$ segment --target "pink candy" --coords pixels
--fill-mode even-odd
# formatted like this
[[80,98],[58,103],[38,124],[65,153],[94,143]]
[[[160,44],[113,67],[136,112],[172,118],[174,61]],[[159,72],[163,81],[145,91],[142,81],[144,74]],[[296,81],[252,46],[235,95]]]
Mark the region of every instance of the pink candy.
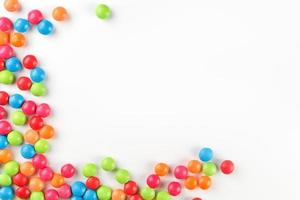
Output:
[[12,30],[13,28],[13,24],[11,20],[6,17],[1,17],[0,20],[0,31],[7,32]]
[[10,123],[8,121],[4,120],[0,121],[0,135],[6,135],[10,132],[12,131],[12,127]]
[[49,105],[45,103],[41,103],[43,104],[38,105],[36,110],[36,114],[42,117],[43,118],[45,118],[49,116],[51,112],[51,109]]
[[3,119],[5,119],[7,116],[7,112],[4,107],[0,106],[0,120]]
[[59,197],[63,199],[69,199],[67,198],[71,197],[72,193],[71,192],[71,188],[68,184],[64,184],[58,189]]
[[71,178],[76,172],[76,171],[75,167],[71,164],[64,164],[66,165],[62,166],[61,171],[62,176],[66,178]]
[[54,174],[52,169],[48,167],[46,167],[44,168],[39,171],[39,175],[41,179],[41,180],[46,181],[50,181],[53,177]]
[[188,171],[186,167],[182,165],[180,165],[176,167],[174,171],[174,176],[178,179],[185,179],[188,175]]
[[37,169],[44,169],[47,165],[47,160],[45,156],[41,154],[37,154],[33,157],[32,162],[33,166]]
[[48,189],[45,193],[45,200],[58,200],[59,199],[59,195],[57,191],[53,189]]
[[14,55],[14,51],[12,47],[8,45],[1,45],[0,48],[0,58],[5,59],[7,59],[13,56]]
[[21,108],[24,114],[27,115],[34,115],[36,112],[36,103],[32,101],[28,100],[29,101],[25,101],[22,106],[22,108]]
[[151,188],[157,188],[160,184],[161,180],[160,182],[160,177],[157,175],[153,174],[149,176],[148,175],[147,181],[147,185]]
[[30,23],[35,25],[39,23],[43,20],[43,13],[42,15],[41,11],[37,10],[33,10],[29,12],[28,15],[28,20]]
[[170,182],[168,186],[168,191],[170,195],[174,196],[178,196],[181,192],[181,184],[178,182]]

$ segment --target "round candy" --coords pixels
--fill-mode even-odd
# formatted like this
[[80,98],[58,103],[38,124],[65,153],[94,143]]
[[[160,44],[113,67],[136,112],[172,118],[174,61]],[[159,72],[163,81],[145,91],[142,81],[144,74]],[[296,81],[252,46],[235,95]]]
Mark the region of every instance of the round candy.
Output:
[[187,189],[192,190],[196,188],[198,184],[198,181],[196,177],[192,176],[188,176],[186,179],[185,178],[184,185]]
[[20,165],[20,172],[26,176],[29,176],[27,177],[34,175],[36,171],[35,167],[33,166],[32,162],[31,162],[27,161],[29,162],[25,162],[21,164]]
[[155,166],[155,170],[154,168],[156,174],[159,176],[166,176],[169,172],[170,169],[168,165],[164,163],[159,163]]
[[126,200],[126,195],[123,190],[119,189],[115,189],[112,194],[112,200]]
[[226,160],[222,162],[220,166],[221,171],[225,174],[231,174],[234,170],[234,163],[230,160]]
[[213,157],[213,153],[212,149],[208,148],[203,148],[199,153],[199,157],[201,161],[206,162],[210,161],[210,159],[211,161]]
[[120,169],[116,172],[115,177],[115,178],[117,181],[118,182],[121,184],[123,184],[127,183],[130,179],[130,175],[128,171],[124,169]]
[[55,173],[53,176],[52,180],[51,181],[51,185],[54,187],[58,188],[60,187],[65,183],[64,178],[61,174]]
[[99,179],[100,178],[94,177],[90,177],[86,180],[86,184],[87,188],[94,190],[98,189],[100,187],[101,183]]
[[17,188],[15,194],[16,192],[16,196],[21,199],[28,199],[30,197],[30,193],[31,193],[29,189],[26,187],[25,186]]
[[0,58],[5,59],[7,59],[13,56],[14,54],[13,48],[9,45],[1,45],[0,48]]
[[205,174],[207,176],[212,176],[216,174],[217,170],[217,169],[216,165],[212,162],[206,162],[208,163],[204,163],[203,166],[203,174]]
[[67,199],[71,197],[72,193],[70,185],[69,185],[65,183],[66,184],[64,184],[58,189],[59,197],[63,199]]
[[16,72],[21,70],[22,69],[22,65],[20,60],[16,57],[12,57],[8,59],[7,58],[5,65],[6,65],[6,69],[10,71],[11,72]]
[[62,166],[61,171],[62,176],[66,177],[64,178],[69,178],[73,177],[76,172],[76,171],[75,167],[71,164],[64,164],[66,165]]
[[171,200],[171,197],[169,193],[168,195],[168,193],[164,191],[161,191],[157,193],[156,200]]
[[14,74],[11,72],[7,70],[2,70],[4,71],[0,71],[0,83],[7,84],[5,85],[12,84],[14,80]]
[[7,112],[5,108],[1,106],[0,107],[0,120],[3,119],[5,119],[7,116]]
[[[0,45],[5,45],[9,44],[10,39],[10,35],[9,33],[0,31]],[[0,61],[1,65],[0,63],[0,69],[3,70],[5,69],[4,60],[1,59]]]
[[28,144],[24,144],[21,148],[21,154],[24,158],[29,159],[34,157],[36,153],[34,147],[32,145]]
[[110,157],[107,157],[103,159],[101,163],[101,167],[106,171],[112,171],[116,169],[116,163],[114,159]]
[[8,145],[8,141],[6,136],[0,135],[0,149],[5,149]]
[[24,68],[29,69],[33,69],[37,66],[38,62],[36,57],[33,55],[26,55],[23,59],[22,61]]
[[38,169],[42,169],[46,167],[47,165],[47,160],[45,156],[41,154],[36,154],[32,159],[32,163],[35,168]]
[[124,192],[128,195],[133,195],[137,193],[138,191],[138,187],[136,182],[132,181],[128,181],[125,185],[124,183]]
[[29,90],[31,88],[32,82],[28,77],[20,76],[22,77],[17,78],[17,79],[16,83],[19,89],[22,90]]
[[0,31],[7,32],[12,30],[13,28],[13,24],[11,20],[9,18],[5,17],[0,17]]
[[29,12],[28,15],[28,20],[30,23],[35,25],[40,23],[43,19],[43,13],[42,15],[41,11],[37,10],[33,10]]
[[42,83],[33,83],[30,90],[33,95],[36,96],[43,96],[45,95],[47,90],[44,84]]
[[129,197],[128,200],[143,200],[141,196],[139,194],[135,194],[135,195]]
[[97,193],[93,190],[88,189],[85,193],[83,197],[84,200],[98,200],[97,195]]
[[19,18],[15,21],[14,26],[15,30],[18,32],[24,33],[28,31],[29,30],[31,26],[28,20],[21,18]]
[[43,139],[40,139],[35,143],[34,148],[35,146],[35,151],[38,153],[46,153],[49,149],[49,144],[47,140]]
[[13,45],[15,47],[22,47],[26,44],[26,40],[25,35],[21,34],[23,33],[19,33],[15,32],[17,33],[12,33],[10,36],[10,41],[11,45]]
[[16,12],[20,10],[21,8],[21,4],[17,1],[19,0],[5,0],[4,3],[4,7],[7,11],[12,12]]
[[174,196],[178,196],[181,192],[181,184],[178,182],[170,182],[168,186],[168,191],[170,195]]
[[35,131],[30,129],[26,131],[24,135],[24,140],[28,143],[34,145],[39,138],[39,134]]
[[28,177],[27,177],[21,173],[16,174],[13,178],[13,184],[18,185],[16,186],[22,187],[27,185],[29,181]]
[[148,175],[147,182],[146,180],[148,186],[151,188],[157,188],[160,184],[161,181],[160,180],[159,176],[154,174],[153,174],[149,176]]
[[7,162],[4,166],[4,169],[3,170],[7,175],[12,176],[16,175],[19,171],[19,163],[15,161],[11,161]]
[[182,165],[177,166],[174,170],[174,176],[178,179],[185,179],[188,175],[188,171],[186,167]]
[[43,19],[45,20],[43,20],[37,25],[37,29],[39,32],[40,33],[44,35],[48,35],[52,33],[54,28],[52,23],[50,21]]
[[35,67],[35,68],[31,70],[30,75],[30,79],[31,77],[32,81],[39,83],[37,82],[41,82],[45,79],[45,75],[46,76],[44,71],[43,69],[39,67]]
[[153,200],[155,196],[155,190],[152,189],[148,187],[144,187],[146,188],[142,188],[141,193],[142,198],[145,200]]
[[67,19],[68,18],[68,14],[67,10],[63,7],[57,7],[52,11],[52,15],[55,20],[59,21],[63,21]]
[[34,101],[26,100],[23,104],[21,108],[24,114],[28,115],[32,115],[36,113],[36,103]]
[[40,178],[36,177],[32,177],[29,182],[29,188],[31,191],[38,192],[43,190],[45,186],[43,181]]
[[0,164],[3,164],[8,162],[12,160],[13,156],[12,151],[9,149],[2,149],[4,150],[0,150]]
[[4,120],[0,121],[0,135],[6,135],[10,132],[12,131],[12,127],[10,123],[8,121]]
[[71,186],[71,190],[73,195],[76,196],[80,197],[83,196],[87,189],[84,183],[80,182],[81,181],[78,181],[74,182]]
[[41,138],[48,139],[52,138],[54,136],[54,132],[55,132],[53,127],[49,125],[45,125],[39,130],[39,134]]
[[98,170],[97,171],[97,167],[96,165],[92,163],[90,163],[86,164],[83,168],[83,171],[82,172],[85,177],[97,176]]
[[4,91],[0,91],[0,105],[4,105],[8,104],[9,98],[9,94],[8,93]]
[[7,136],[7,139],[10,145],[14,146],[18,146],[22,144],[23,142],[23,136],[21,132],[14,130],[15,131],[11,131]]
[[97,197],[102,200],[111,200],[112,192],[112,191],[108,186],[104,186],[105,185],[101,186],[101,187],[97,189]]
[[211,178],[207,176],[201,176],[198,181],[198,184],[201,189],[205,190],[209,188],[210,188],[210,187],[212,183]]
[[198,198],[194,198],[191,200],[201,200],[203,199],[196,197]]
[[13,112],[12,117],[12,121],[14,125],[22,125],[26,124],[27,119],[26,116],[22,111],[18,110],[18,111]]
[[51,109],[49,105],[45,103],[41,103],[43,104],[38,105],[36,110],[36,114],[44,118],[48,117],[50,115],[51,111]]
[[0,199],[11,200],[14,198],[14,192],[12,187],[2,187],[0,190]]
[[202,163],[200,161],[196,160],[191,160],[190,162],[189,160],[188,166],[188,168],[187,166],[189,172],[197,174],[201,172],[202,168]]
[[12,183],[11,177],[8,175],[4,173],[0,174],[0,186],[10,186]]
[[23,96],[19,94],[14,94],[10,96],[9,101],[9,105],[13,108],[17,109],[21,108],[21,107],[23,104],[25,100]]
[[104,20],[109,18],[111,14],[110,9],[107,5],[101,4],[99,4],[96,8],[96,16],[99,18]]
[[44,200],[44,193],[42,192],[32,192],[31,191],[30,200]]
[[48,189],[47,191],[46,189],[45,196],[45,200],[59,200],[59,195],[57,191],[53,189]]
[[30,127],[34,130],[40,130],[44,125],[44,120],[39,116],[34,116],[30,118],[28,124],[29,122]]
[[39,175],[41,179],[42,180],[46,182],[47,181],[49,181],[53,178],[54,174],[53,170],[49,167],[46,167],[40,170],[39,171]]

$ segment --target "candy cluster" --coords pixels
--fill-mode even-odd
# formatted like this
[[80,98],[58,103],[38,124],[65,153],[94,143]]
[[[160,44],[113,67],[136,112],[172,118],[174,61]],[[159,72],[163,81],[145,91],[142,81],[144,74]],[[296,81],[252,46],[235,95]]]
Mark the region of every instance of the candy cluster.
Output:
[[[56,200],[60,199],[83,200],[127,200],[169,200],[180,195],[183,189],[193,190],[197,188],[205,190],[211,187],[212,181],[211,177],[216,174],[218,166],[212,162],[214,152],[209,148],[203,148],[198,155],[199,159],[189,161],[187,164],[175,166],[173,170],[167,163],[159,163],[154,167],[154,171],[146,178],[144,187],[139,187],[137,183],[133,180],[130,172],[122,168],[118,168],[116,161],[110,157],[104,158],[99,165],[92,163],[87,163],[81,171],[85,181],[70,180],[77,174],[77,169],[71,164],[65,164],[57,171],[51,167],[45,155],[49,150],[50,145],[48,140],[55,136],[55,129],[45,121],[51,113],[51,107],[46,103],[41,103],[26,99],[19,93],[10,94],[5,91],[0,91],[0,163],[3,167],[0,176],[0,200],[10,200],[15,198],[35,200]],[[31,10],[26,18],[19,18],[12,22],[8,17],[0,17],[0,83],[7,85],[15,84],[19,90],[26,91],[37,97],[46,95],[47,89],[45,85],[46,73],[40,66],[37,58],[30,54],[21,59],[17,55],[14,48],[19,48],[25,46],[27,42],[25,34],[35,28],[40,34],[49,35],[53,32],[54,26],[51,21],[46,19],[40,10]],[[122,186],[118,189],[113,189],[102,182],[98,176],[98,170],[114,173],[115,180]],[[69,17],[66,9],[62,7],[56,7],[51,14],[56,21],[64,21]],[[96,9],[96,17],[105,20],[111,16],[109,7],[101,3]],[[10,12],[20,11],[21,6],[18,0],[4,0],[4,8]],[[219,167],[224,174],[233,173],[234,165],[232,161],[224,160]],[[14,159],[14,152],[18,152],[26,161],[21,163]],[[162,184],[163,177],[173,175],[174,180],[166,184]],[[29,76],[18,76],[18,71],[27,70]],[[21,125],[28,128],[24,133],[17,130]],[[201,200],[199,197],[192,200]],[[14,110],[9,115],[9,110]],[[13,148],[18,149],[13,152]]]

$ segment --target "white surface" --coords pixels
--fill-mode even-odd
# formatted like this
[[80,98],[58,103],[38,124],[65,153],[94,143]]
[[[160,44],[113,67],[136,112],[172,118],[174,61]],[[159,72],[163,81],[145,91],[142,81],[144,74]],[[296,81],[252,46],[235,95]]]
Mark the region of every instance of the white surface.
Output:
[[[299,10],[300,2],[296,0],[254,0],[250,1],[230,0],[203,1],[199,0],[126,0],[116,0],[104,1],[113,9],[113,18],[105,23],[94,16],[95,5],[102,1],[90,0],[43,0],[23,0],[25,14],[30,8],[40,7],[49,17],[53,6],[64,5],[71,12],[71,20],[67,23],[55,23],[57,29],[55,35],[46,39],[34,31],[30,34],[29,49],[38,55],[49,76],[47,83],[51,92],[46,98],[53,106],[55,114],[51,120],[58,131],[58,137],[52,144],[52,163],[58,166],[66,162],[73,162],[79,165],[89,161],[98,162],[104,155],[110,155],[116,158],[121,166],[133,172],[135,178],[142,182],[157,161],[165,161],[175,165],[196,157],[199,149],[204,146],[211,146],[215,151],[217,160],[232,159],[237,165],[236,173],[231,176],[218,175],[214,180],[213,188],[208,191],[197,190],[192,194],[200,196],[207,200],[299,199],[300,160],[299,133],[300,108],[299,77],[300,30],[299,25],[300,14]],[[100,174],[106,180],[108,175]],[[190,192],[185,197],[193,197]]]

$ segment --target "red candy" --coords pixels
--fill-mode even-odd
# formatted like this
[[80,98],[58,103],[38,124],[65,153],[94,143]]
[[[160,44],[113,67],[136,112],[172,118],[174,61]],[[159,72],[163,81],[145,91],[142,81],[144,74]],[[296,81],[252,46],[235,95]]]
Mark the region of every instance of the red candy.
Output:
[[45,200],[58,200],[59,199],[59,195],[57,191],[53,189],[48,189],[45,193]]
[[31,193],[29,189],[26,187],[19,187],[21,188],[17,188],[15,192],[16,196],[20,198],[21,199],[28,199]]
[[154,174],[153,174],[149,176],[148,175],[147,181],[147,185],[151,188],[157,188],[159,185],[161,181],[160,180],[159,176]]
[[27,115],[31,115],[35,114],[36,110],[36,103],[33,101],[27,100],[29,101],[25,101],[22,106],[21,108],[24,114]]
[[24,67],[24,68],[28,69],[32,69],[36,67],[38,63],[37,58],[33,55],[28,55],[24,57],[22,62]]
[[45,103],[43,103],[39,105],[38,106],[36,110],[36,114],[43,118],[45,118],[49,116],[51,112],[51,109],[49,105]]
[[0,105],[4,105],[8,104],[9,98],[9,97],[8,93],[4,91],[0,91]]
[[71,178],[76,172],[76,171],[75,167],[71,164],[64,164],[66,165],[62,166],[61,171],[61,175],[66,178]]
[[7,116],[7,112],[4,107],[0,106],[0,120],[3,119],[5,119]]
[[130,200],[143,200],[143,199],[140,195],[136,194],[136,195],[131,196],[127,199]]
[[170,182],[168,186],[168,190],[169,194],[173,196],[178,196],[181,192],[181,188],[182,190],[181,184],[178,182]]
[[229,160],[226,160],[222,162],[220,166],[221,171],[225,174],[231,174],[234,170],[234,164],[233,162]]
[[128,195],[133,195],[137,193],[138,191],[138,187],[136,182],[132,181],[128,181],[124,186],[124,192]]
[[0,135],[6,135],[10,132],[12,131],[12,127],[10,123],[8,121],[4,120],[0,121]]
[[44,126],[44,122],[42,118],[39,116],[34,116],[30,118],[29,123],[30,127],[34,130],[39,130]]
[[63,199],[69,199],[67,198],[71,197],[72,193],[71,194],[71,189],[70,185],[66,184],[64,184],[58,189],[59,197]]
[[3,59],[7,59],[13,56],[14,55],[14,51],[12,47],[8,45],[4,45],[0,46],[0,58]]
[[203,199],[196,197],[198,198],[194,198],[191,200],[201,200]]
[[94,177],[90,177],[86,180],[86,184],[87,188],[94,190],[98,189],[101,185],[101,183],[99,179],[100,178]]
[[19,77],[16,82],[17,86],[20,90],[29,90],[31,88],[32,82],[30,78],[22,76],[23,77]]
[[13,24],[11,20],[9,18],[5,17],[1,17],[0,20],[0,31],[7,32],[13,30]]
[[185,179],[188,175],[188,171],[186,167],[182,165],[180,165],[176,167],[174,171],[174,176],[178,179]]
[[37,24],[43,20],[43,13],[42,15],[41,11],[37,10],[33,10],[29,12],[28,15],[28,21],[32,24],[36,25]]
[[41,154],[37,154],[33,157],[32,162],[33,166],[37,169],[44,169],[47,165],[47,160],[45,156]]
[[21,173],[16,174],[13,178],[13,183],[18,186],[22,187],[27,185],[29,181],[28,177],[27,177]]
[[52,169],[48,167],[46,167],[44,168],[39,171],[39,175],[41,179],[41,180],[46,181],[50,181],[53,177],[54,173]]
[[2,71],[6,69],[5,64],[5,63],[4,59],[0,59],[0,71]]

